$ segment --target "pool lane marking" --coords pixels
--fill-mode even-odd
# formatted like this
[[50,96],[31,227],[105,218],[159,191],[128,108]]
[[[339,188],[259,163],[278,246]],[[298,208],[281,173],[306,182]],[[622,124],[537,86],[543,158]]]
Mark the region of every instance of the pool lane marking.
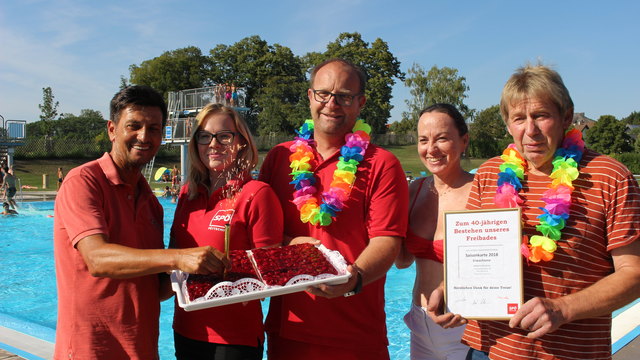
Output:
[[612,320],[612,329],[611,333],[612,343],[612,353],[616,352],[640,335],[640,298],[628,306],[626,306],[622,312],[616,314]]
[[640,335],[640,326],[637,326],[635,329],[628,333],[620,339],[614,343],[612,345],[612,354],[614,354],[628,344],[634,340],[634,339]]

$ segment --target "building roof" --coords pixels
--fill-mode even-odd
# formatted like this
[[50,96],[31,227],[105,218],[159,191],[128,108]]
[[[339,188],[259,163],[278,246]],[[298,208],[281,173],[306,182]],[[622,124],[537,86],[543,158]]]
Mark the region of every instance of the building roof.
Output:
[[572,123],[576,129],[577,129],[582,132],[592,127],[596,124],[596,121],[589,118],[585,116],[585,113],[581,112],[583,113],[574,113]]

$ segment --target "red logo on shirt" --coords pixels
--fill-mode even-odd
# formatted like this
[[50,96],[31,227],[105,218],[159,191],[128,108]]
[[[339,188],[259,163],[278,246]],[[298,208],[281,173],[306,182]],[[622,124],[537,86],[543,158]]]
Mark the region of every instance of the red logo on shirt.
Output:
[[518,308],[518,304],[507,304],[507,313],[510,315],[515,314],[517,312]]
[[225,224],[230,224],[234,214],[234,209],[229,209],[225,210],[218,210],[212,218],[209,224],[208,228],[209,230],[224,231],[225,227]]

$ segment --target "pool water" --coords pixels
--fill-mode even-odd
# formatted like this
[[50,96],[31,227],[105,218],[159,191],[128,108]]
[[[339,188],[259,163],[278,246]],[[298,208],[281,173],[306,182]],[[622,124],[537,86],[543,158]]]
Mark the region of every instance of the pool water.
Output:
[[[16,216],[0,216],[0,231],[4,234],[0,238],[0,252],[2,259],[2,270],[0,276],[0,325],[52,342],[54,341],[57,311],[57,305],[53,251],[53,200],[42,202],[23,203],[18,210],[20,214]],[[394,267],[389,271],[386,286],[386,306],[390,359],[399,360],[409,359],[409,332],[401,319],[409,307],[415,271],[413,265],[410,269],[399,270]],[[173,339],[171,326],[173,314],[173,300],[162,302],[159,346],[160,358],[164,360],[173,359]],[[166,199],[159,199],[165,210],[164,224],[165,228],[165,243],[167,243],[175,209],[175,204]],[[268,306],[268,299],[262,303],[266,313]]]

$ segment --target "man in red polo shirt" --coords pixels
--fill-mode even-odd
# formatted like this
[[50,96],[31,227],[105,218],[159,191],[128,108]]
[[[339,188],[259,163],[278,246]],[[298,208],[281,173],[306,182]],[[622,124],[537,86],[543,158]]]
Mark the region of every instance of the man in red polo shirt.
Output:
[[163,126],[167,116],[166,103],[155,90],[144,86],[130,86],[117,93],[111,101],[111,115],[106,127],[113,147],[100,158],[70,171],[56,198],[54,214],[54,250],[58,295],[58,318],[54,359],[158,359],[159,312],[161,299],[169,297],[170,289],[166,272],[177,269],[192,273],[207,274],[221,271],[227,264],[220,253],[208,246],[189,249],[163,249],[163,209],[139,170],[155,156],[159,148]]
[[[392,264],[398,252],[407,227],[408,189],[400,163],[391,153],[372,144],[365,145],[359,140],[346,142],[346,137],[353,140],[352,134],[363,126],[357,119],[366,100],[364,95],[366,79],[362,71],[349,62],[339,59],[331,59],[317,66],[311,73],[311,87],[308,91],[314,130],[308,132],[314,139],[305,142],[313,156],[306,156],[311,176],[316,180],[303,180],[307,185],[312,182],[313,186],[300,185],[300,192],[296,192],[291,177],[290,157],[300,140],[279,145],[270,151],[261,167],[261,180],[270,184],[278,196],[283,207],[285,242],[320,242],[330,249],[337,250],[353,265],[350,269],[352,276],[346,284],[332,286],[324,285],[303,292],[272,298],[266,324],[268,336],[268,359],[389,359],[384,306],[384,292],[385,274]],[[333,215],[326,215],[321,223],[307,222],[307,206],[299,211],[294,202],[315,202],[319,205],[326,209],[327,201],[339,210]],[[327,200],[326,194],[341,191],[334,180],[336,176],[350,176],[342,171],[348,168],[355,172],[355,180],[348,188],[348,197],[339,202]],[[346,165],[343,160],[347,151],[342,148],[353,142],[363,151],[362,156]]]

